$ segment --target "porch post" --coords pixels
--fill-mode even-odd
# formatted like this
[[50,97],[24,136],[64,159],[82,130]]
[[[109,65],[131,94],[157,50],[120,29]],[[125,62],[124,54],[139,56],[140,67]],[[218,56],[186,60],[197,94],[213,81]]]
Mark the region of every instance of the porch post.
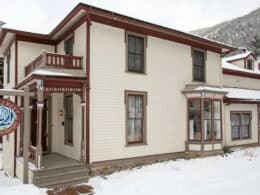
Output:
[[30,130],[29,107],[29,89],[26,85],[26,87],[24,87],[25,94],[24,95],[24,123],[23,144],[23,155],[24,159],[23,168],[23,183],[26,184],[28,183],[29,163],[29,150],[30,134]]
[[37,98],[37,136],[36,155],[36,164],[37,168],[41,168],[42,166],[42,112],[44,104],[43,93],[43,89],[40,87],[38,87]]
[[81,119],[82,123],[81,140],[81,148],[80,152],[81,150],[80,155],[81,155],[80,157],[80,161],[84,162],[85,160],[85,132],[84,134],[85,128],[85,102],[81,102],[81,111],[82,115]]

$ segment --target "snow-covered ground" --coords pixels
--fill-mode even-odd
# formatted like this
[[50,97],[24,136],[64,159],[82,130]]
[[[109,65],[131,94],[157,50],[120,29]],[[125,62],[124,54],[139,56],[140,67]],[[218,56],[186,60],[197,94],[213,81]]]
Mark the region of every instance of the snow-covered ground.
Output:
[[113,174],[107,177],[107,181],[101,177],[97,177],[90,179],[89,184],[93,186],[96,193],[96,195],[113,195],[117,194],[132,195],[132,194],[139,195],[168,195],[172,194],[177,195],[221,195],[246,195],[244,194],[256,195],[260,195],[260,147],[258,148],[250,148],[235,152],[225,157],[218,156],[201,159],[183,160],[171,161],[155,164],[130,171],[124,171]]
[[[33,185],[25,185],[18,179],[13,178],[5,176],[4,172],[0,168],[0,194],[3,195],[38,195],[45,194],[46,189],[41,189],[41,190]],[[0,167],[2,167],[2,151],[0,151]]]
[[[119,172],[108,176],[104,179],[100,177],[91,178],[88,184],[92,185],[97,195],[153,195],[157,194],[164,195],[168,195],[172,194],[177,195],[220,195],[243,195],[245,194],[256,195],[260,194],[259,183],[260,185],[260,147],[256,148],[250,148],[241,150],[224,157],[219,156],[200,159],[185,160],[169,161],[146,166],[145,166],[131,170]],[[45,190],[40,190],[32,185],[24,185],[17,179],[6,177],[2,171],[0,171],[0,194],[7,195],[33,195],[44,194]],[[1,158],[1,151],[0,153],[0,160]]]

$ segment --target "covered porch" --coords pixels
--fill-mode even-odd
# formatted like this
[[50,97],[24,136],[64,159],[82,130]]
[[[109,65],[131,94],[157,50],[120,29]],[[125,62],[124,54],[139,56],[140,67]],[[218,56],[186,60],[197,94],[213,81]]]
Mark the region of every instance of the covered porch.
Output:
[[[31,128],[29,154],[32,173],[31,174],[31,182],[35,183],[35,179],[36,172],[43,172],[47,173],[51,170],[57,169],[58,170],[79,166],[83,168],[82,166],[86,167],[86,156],[85,112],[85,96],[86,90],[85,86],[86,82],[86,77],[83,70],[70,70],[62,68],[46,67],[42,67],[33,71],[21,82],[15,87],[19,89],[26,85],[29,86],[31,92],[34,92],[35,96],[31,98],[30,104],[31,114]],[[21,157],[23,153],[23,125],[22,123],[17,135],[17,160],[16,171],[19,175],[21,161]],[[23,107],[23,98],[17,100],[19,105]]]

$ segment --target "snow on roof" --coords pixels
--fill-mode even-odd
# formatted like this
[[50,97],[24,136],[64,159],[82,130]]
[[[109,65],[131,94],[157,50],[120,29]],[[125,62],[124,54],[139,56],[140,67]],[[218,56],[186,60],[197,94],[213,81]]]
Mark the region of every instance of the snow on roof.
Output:
[[240,89],[242,88],[224,88],[222,89],[228,91],[228,92],[225,96],[228,98],[242,99],[251,100],[260,100],[260,90]]
[[42,69],[37,69],[35,70],[26,77],[30,77],[32,75],[52,76],[56,76],[73,77],[85,77],[84,72],[81,70],[75,70],[60,68],[59,69],[55,68],[40,68]]
[[196,91],[208,91],[217,92],[225,93],[229,92],[227,91],[222,88],[218,87],[204,86],[200,86],[198,87],[197,87],[193,90]]
[[222,68],[233,70],[245,72],[256,74],[260,74],[260,71],[256,69],[255,70],[251,70],[242,68],[237,65],[232,64],[225,61],[225,59],[222,59]]
[[251,54],[253,53],[250,51],[245,51],[247,52],[242,53],[227,57],[226,57],[222,59],[226,61],[226,62],[240,59],[245,58]]

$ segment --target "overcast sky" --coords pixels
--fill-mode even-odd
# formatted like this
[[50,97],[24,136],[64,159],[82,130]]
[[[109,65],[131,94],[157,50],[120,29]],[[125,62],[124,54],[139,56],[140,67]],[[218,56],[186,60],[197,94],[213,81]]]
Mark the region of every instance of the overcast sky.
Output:
[[82,2],[99,7],[144,20],[169,27],[184,31],[190,31],[196,29],[213,25],[223,21],[238,17],[244,15],[257,8],[260,7],[260,0],[80,0],[0,0],[0,21],[3,21],[7,23],[6,27],[22,30],[43,33],[48,33],[80,2]]

